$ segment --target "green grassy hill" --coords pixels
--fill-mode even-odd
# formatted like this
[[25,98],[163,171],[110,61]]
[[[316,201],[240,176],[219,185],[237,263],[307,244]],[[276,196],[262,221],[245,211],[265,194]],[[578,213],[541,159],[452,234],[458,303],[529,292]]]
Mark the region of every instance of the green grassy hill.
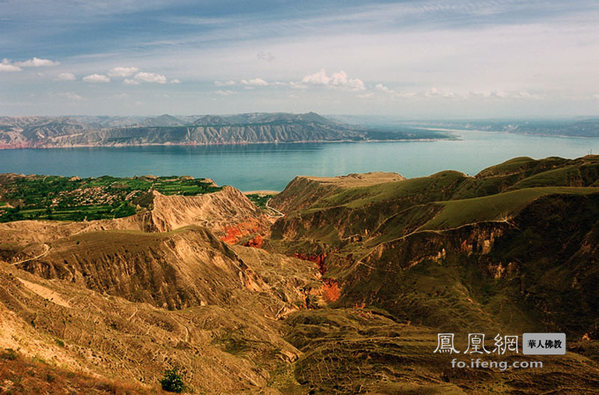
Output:
[[[275,223],[270,248],[289,253],[326,254],[327,277],[339,282],[342,289],[341,305],[348,306],[364,303],[382,308],[398,319],[451,329],[467,327],[526,329],[559,329],[580,336],[597,330],[599,311],[594,304],[596,274],[590,263],[596,261],[599,208],[599,156],[589,156],[573,160],[517,158],[484,170],[473,178],[451,170],[425,177],[365,186],[338,185],[324,196],[294,209],[285,190],[270,202],[273,207],[284,207],[286,216]],[[559,298],[547,291],[559,285],[559,281],[551,282],[544,269],[565,282],[559,286]],[[581,309],[573,309],[573,299],[587,306]],[[583,316],[578,320],[567,312],[578,311]],[[565,323],[555,320],[561,313]]]
[[[504,221],[516,215],[524,207],[542,196],[554,194],[589,194],[599,191],[599,156],[589,156],[573,160],[554,158],[535,160],[528,158],[517,158],[484,170],[473,178],[455,171],[444,171],[425,177],[389,182],[383,182],[367,186],[341,186],[326,182],[326,193],[316,193],[324,190],[325,186],[319,184],[316,178],[306,183],[306,179],[298,178],[273,200],[271,205],[286,212],[287,218],[274,226],[275,239],[283,237],[286,232],[306,234],[305,239],[318,241],[309,234],[314,231],[322,234],[322,226],[310,226],[327,222],[338,230],[337,235],[330,235],[326,241],[340,246],[345,238],[356,234],[366,239],[375,234],[392,234],[399,238],[416,230],[440,230],[472,223],[488,221]],[[308,190],[303,195],[302,189]]]

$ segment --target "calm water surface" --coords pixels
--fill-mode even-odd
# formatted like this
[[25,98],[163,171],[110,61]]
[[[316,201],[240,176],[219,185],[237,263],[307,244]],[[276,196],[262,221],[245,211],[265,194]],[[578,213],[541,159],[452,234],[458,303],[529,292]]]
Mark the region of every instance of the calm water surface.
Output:
[[0,150],[0,173],[8,172],[88,177],[105,175],[126,176],[151,174],[158,175],[187,175],[212,178],[220,185],[232,185],[242,190],[282,190],[295,175],[332,176],[358,172],[381,171],[395,171],[407,177],[425,176],[446,169],[458,170],[472,175],[487,167],[517,156],[529,156],[535,158],[558,156],[569,158],[584,156],[590,152],[599,153],[599,138],[577,138],[539,137],[500,133],[466,131],[453,133],[461,140],[451,141],[363,143],[266,144],[238,146],[88,148],[25,150]]

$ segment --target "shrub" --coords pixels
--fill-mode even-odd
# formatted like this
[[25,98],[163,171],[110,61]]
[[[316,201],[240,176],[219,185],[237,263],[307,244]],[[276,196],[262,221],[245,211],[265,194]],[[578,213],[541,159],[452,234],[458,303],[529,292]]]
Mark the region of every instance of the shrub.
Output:
[[7,348],[0,354],[0,358],[7,360],[15,360],[19,357],[18,356],[14,349],[9,348]]
[[182,376],[179,373],[178,368],[174,367],[175,368],[165,370],[164,377],[158,381],[162,384],[161,385],[163,390],[170,392],[180,393],[184,391],[185,387]]

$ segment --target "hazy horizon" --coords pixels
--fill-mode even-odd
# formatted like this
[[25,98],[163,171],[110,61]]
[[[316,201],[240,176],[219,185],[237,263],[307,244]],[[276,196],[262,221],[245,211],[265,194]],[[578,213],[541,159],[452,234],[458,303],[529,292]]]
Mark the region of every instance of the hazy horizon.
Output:
[[253,2],[207,1],[197,4],[191,1],[137,0],[90,3],[67,0],[40,1],[6,0],[0,4],[0,111],[6,115],[70,115],[75,114],[123,116],[134,114],[232,114],[254,112],[285,112],[398,117],[407,120],[462,119],[532,119],[590,117],[599,116],[599,79],[595,73],[599,62],[599,3],[587,0],[563,3],[556,0],[536,0],[523,3],[515,0],[387,1],[348,2],[331,0],[290,3],[268,0]]
[[143,114],[139,113],[125,114],[113,114],[103,113],[95,114],[75,113],[53,114],[0,114],[0,117],[46,117],[50,118],[71,117],[91,117],[126,118],[155,118],[163,116],[184,117],[223,116],[223,117],[247,114],[292,114],[296,115],[310,113],[315,113],[329,119],[344,118],[353,118],[356,120],[384,120],[394,122],[441,122],[446,121],[450,122],[469,121],[560,121],[593,120],[599,118],[599,114],[595,115],[568,115],[550,114],[543,116],[523,116],[517,117],[511,116],[498,117],[484,116],[467,118],[458,116],[452,117],[427,117],[420,118],[404,117],[394,114],[375,114],[323,113],[312,110],[301,112],[279,111],[252,111],[232,113],[231,112],[191,113],[151,113]]

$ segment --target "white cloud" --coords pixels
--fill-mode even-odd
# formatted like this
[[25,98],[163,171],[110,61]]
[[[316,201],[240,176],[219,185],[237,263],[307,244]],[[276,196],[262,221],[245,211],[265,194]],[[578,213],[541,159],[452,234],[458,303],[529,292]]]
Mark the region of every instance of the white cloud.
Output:
[[63,73],[60,73],[57,77],[56,79],[58,80],[69,81],[76,80],[76,76],[73,73],[67,72]]
[[454,98],[458,95],[454,92],[446,90],[441,90],[435,87],[433,87],[426,91],[424,94],[425,97],[431,97]]
[[178,79],[173,79],[169,82],[172,84],[179,84],[181,81]]
[[365,90],[365,86],[362,80],[355,78],[348,78],[347,74],[342,70],[337,73],[334,73],[331,79],[331,83],[333,86],[346,87],[352,90]]
[[500,90],[493,90],[489,91],[483,92],[483,97],[499,98],[501,99],[506,98],[509,96],[507,92]]
[[236,85],[236,81],[230,80],[226,81],[214,81],[214,85],[217,86],[231,86]]
[[[165,75],[160,74],[151,72],[142,72],[136,67],[113,67],[108,73],[109,76],[114,77],[129,77],[134,76],[131,78],[126,78],[123,82],[128,85],[137,85],[143,82],[163,84],[167,83],[167,79]],[[172,83],[180,83],[179,79],[175,79],[170,81]]]
[[255,79],[246,80],[242,80],[239,82],[243,85],[250,86],[268,86],[269,84],[268,82],[260,78],[253,78]]
[[478,97],[496,99],[539,99],[543,97],[538,94],[531,93],[527,91],[523,90],[519,91],[506,91],[498,89],[491,89],[493,90],[474,91],[468,92],[463,96],[472,97]]
[[378,84],[376,84],[375,89],[382,92],[390,94],[394,94],[396,93],[395,91],[380,83]]
[[110,82],[110,78],[108,76],[101,74],[100,74],[95,73],[90,75],[83,77],[83,81],[97,83],[95,82],[104,83]]
[[22,62],[19,62],[15,63],[19,66],[24,67],[38,67],[55,66],[60,64],[61,63],[57,61],[53,61],[49,59],[45,59],[34,57],[33,58]]
[[109,76],[114,77],[128,77],[139,71],[140,70],[136,67],[113,67],[108,73]]
[[357,91],[366,90],[365,85],[362,80],[355,78],[349,78],[346,72],[342,70],[338,72],[334,73],[330,76],[328,76],[325,69],[322,69],[315,73],[304,76],[301,82],[305,84],[314,85],[330,86],[334,87],[345,88]]
[[518,97],[524,99],[538,99],[542,98],[542,95],[537,94],[528,92],[529,91],[519,91],[516,97]]
[[135,75],[135,80],[140,81],[152,83],[166,84],[167,80],[165,76],[160,74],[148,72],[140,72]]
[[293,82],[295,81],[290,81],[289,84],[290,87],[294,89],[304,89],[304,90],[308,88],[308,86],[300,82],[301,83]]
[[1,64],[0,62],[0,72],[15,72],[23,70],[19,67],[15,65],[10,63],[11,62],[7,59],[3,59]]
[[331,85],[336,85],[336,86],[340,85],[344,85],[348,83],[347,73],[342,70],[333,74],[330,81]]
[[215,92],[217,95],[224,96],[228,96],[233,94],[236,92],[229,90],[218,90]]
[[250,80],[243,79],[238,82],[234,80],[228,80],[224,81],[218,80],[213,81],[214,86],[222,87],[240,85],[246,86],[246,89],[250,87],[266,86],[270,85],[268,82],[261,78],[248,79]]
[[321,69],[321,70],[313,74],[307,75],[303,77],[302,82],[303,83],[313,85],[328,85],[330,81],[330,79],[326,74],[326,73],[325,69]]
[[81,96],[73,92],[62,92],[64,93],[60,93],[57,95],[65,98],[71,101],[81,101],[85,100],[84,97]]

